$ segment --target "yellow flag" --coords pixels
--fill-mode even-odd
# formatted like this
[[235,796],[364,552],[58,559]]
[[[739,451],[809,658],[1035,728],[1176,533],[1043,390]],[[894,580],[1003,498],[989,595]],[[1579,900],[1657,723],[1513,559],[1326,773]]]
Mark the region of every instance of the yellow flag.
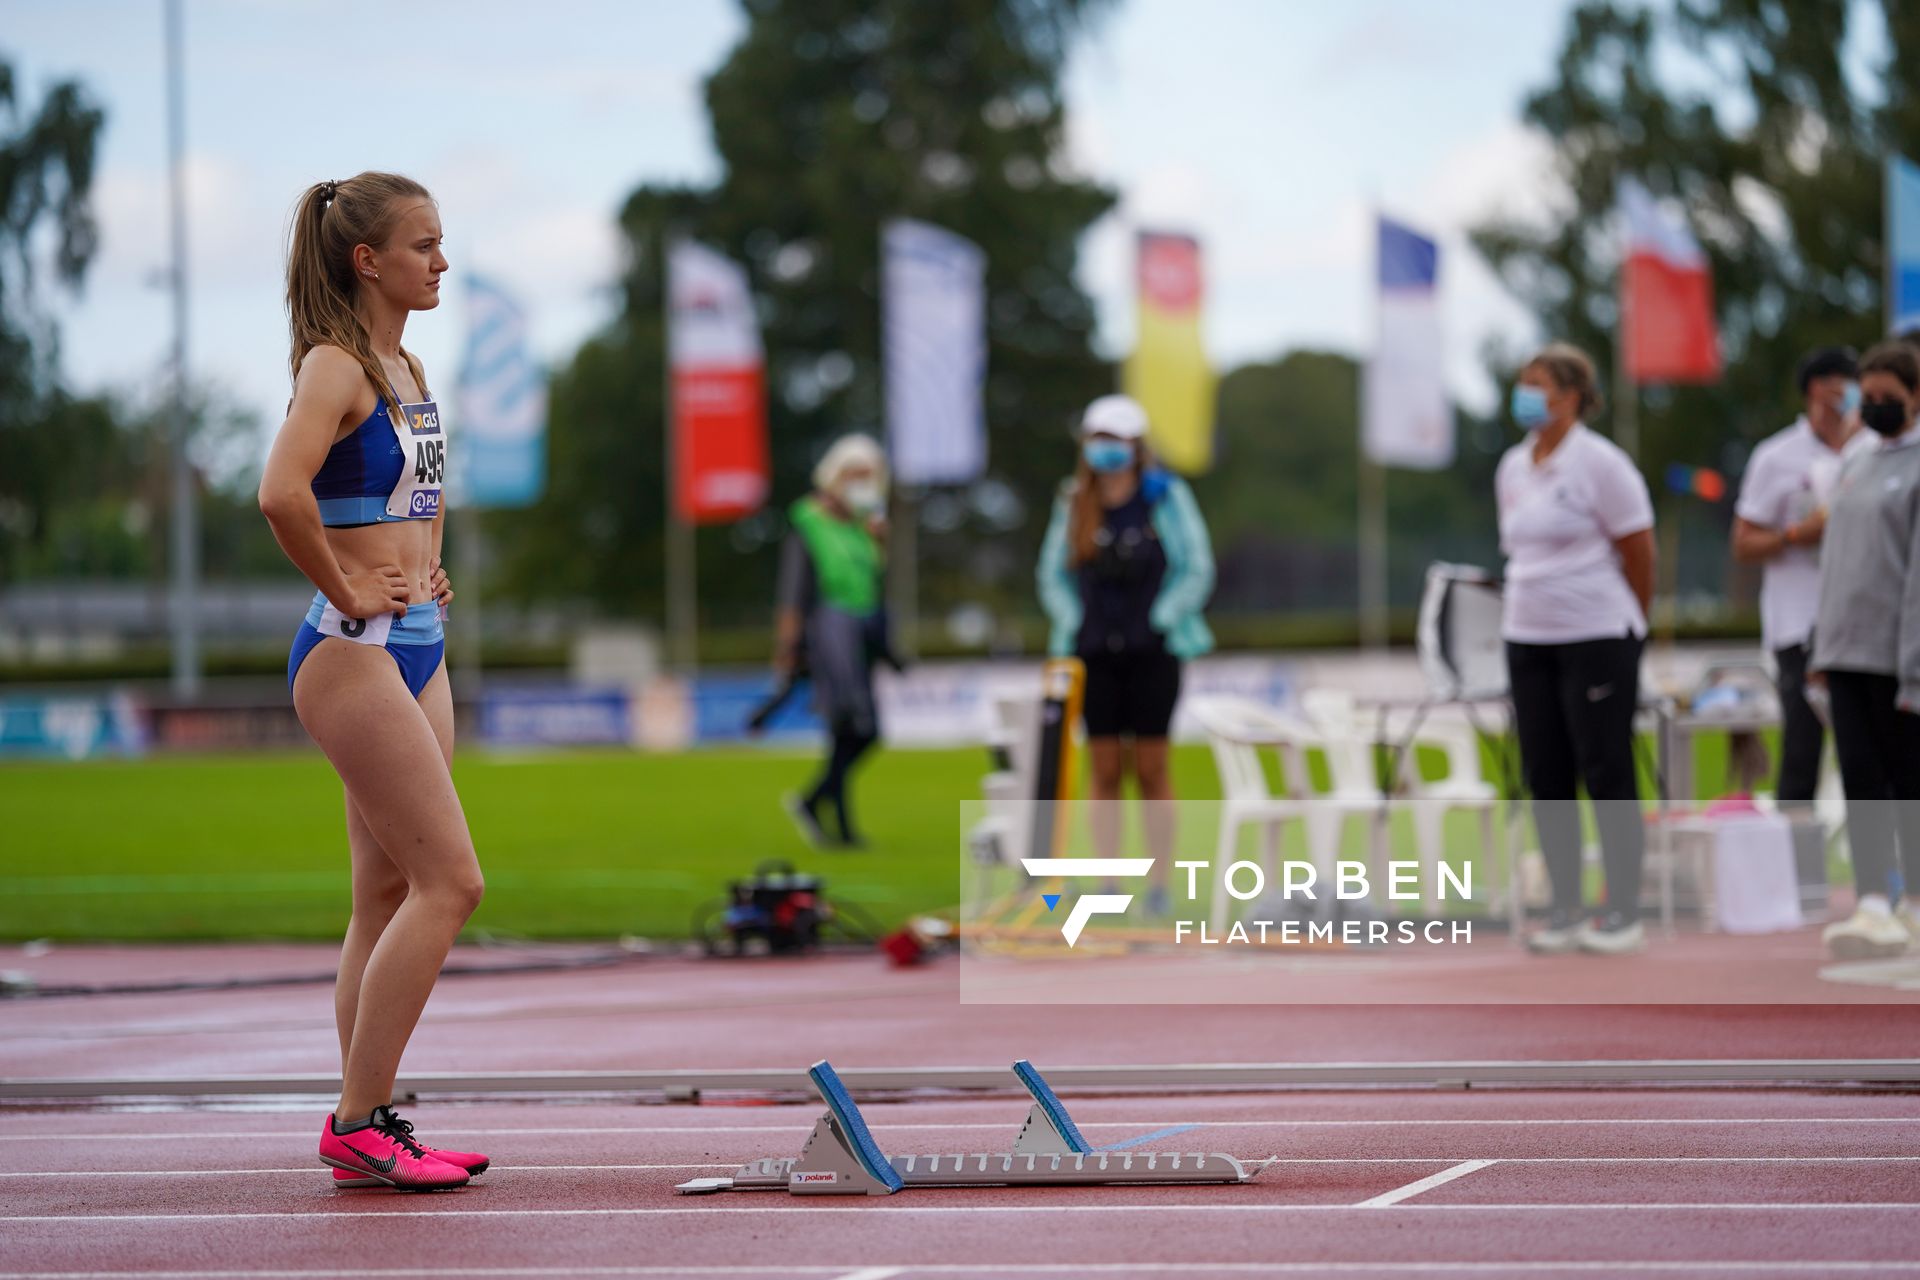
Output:
[[1191,474],[1207,471],[1212,462],[1216,381],[1202,347],[1199,317],[1204,293],[1198,241],[1189,235],[1141,231],[1138,241],[1138,322],[1136,347],[1124,370],[1125,390],[1145,408],[1151,424],[1149,440],[1162,460],[1176,471]]

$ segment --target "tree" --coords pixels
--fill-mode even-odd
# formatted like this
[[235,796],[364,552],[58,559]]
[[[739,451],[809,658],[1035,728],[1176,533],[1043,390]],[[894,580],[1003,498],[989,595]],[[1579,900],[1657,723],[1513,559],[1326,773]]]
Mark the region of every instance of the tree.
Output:
[[1032,564],[1054,485],[1071,461],[1066,431],[1087,399],[1111,387],[1111,373],[1090,351],[1094,311],[1073,278],[1079,237],[1112,203],[1111,193],[1062,171],[1064,110],[1057,80],[1073,33],[1100,7],[1094,0],[963,0],[932,6],[909,0],[746,0],[747,33],[705,88],[723,178],[709,191],[641,187],[620,215],[629,255],[620,320],[588,344],[554,382],[551,493],[514,526],[510,585],[519,592],[589,593],[604,609],[652,614],[661,606],[662,240],[670,230],[705,241],[746,264],[764,313],[774,464],[774,509],[751,521],[700,535],[701,599],[709,616],[764,618],[783,503],[803,492],[813,459],[841,431],[882,428],[878,276],[880,223],[894,215],[927,219],[975,240],[988,254],[989,377],[987,399],[993,481],[942,510],[921,542],[923,598],[929,605],[985,596],[1030,607]]
[[1564,215],[1543,226],[1503,219],[1479,228],[1474,242],[1511,289],[1537,312],[1547,332],[1585,347],[1604,364],[1613,359],[1619,246],[1611,221],[1617,180],[1628,174],[1683,205],[1710,261],[1727,362],[1725,378],[1712,387],[1651,389],[1641,399],[1642,464],[1655,476],[1672,460],[1738,470],[1752,442],[1792,420],[1799,408],[1792,370],[1806,349],[1830,343],[1871,344],[1880,330],[1882,258],[1881,163],[1886,152],[1920,148],[1920,7],[1894,0],[1878,2],[1888,41],[1863,84],[1845,62],[1865,6],[1845,0],[1680,0],[1671,11],[1588,0],[1573,11],[1551,82],[1527,99],[1523,116],[1553,139],[1556,176],[1564,188]]
[[97,246],[97,234],[89,203],[97,140],[105,115],[74,81],[54,84],[35,111],[22,115],[12,65],[0,59],[0,577],[11,572],[23,546],[47,538],[49,514],[78,457],[55,457],[55,438],[45,427],[49,414],[70,412],[91,423],[94,417],[85,407],[63,406],[51,378],[57,335],[36,301],[36,232],[50,226],[53,238],[53,268],[58,284],[77,291]]
[[[1351,613],[1357,601],[1357,457],[1353,427],[1358,418],[1359,366],[1352,358],[1335,353],[1295,351],[1273,362],[1243,365],[1221,379],[1219,398],[1219,458],[1214,470],[1192,482],[1214,542],[1220,580],[1210,609],[1215,614],[1291,612]],[[1436,559],[1495,565],[1495,534],[1489,509],[1493,468],[1505,443],[1495,425],[1461,416],[1457,422],[1457,462],[1447,470],[1429,473],[1392,470],[1386,480],[1392,598],[1399,606],[1417,601],[1427,564]]]

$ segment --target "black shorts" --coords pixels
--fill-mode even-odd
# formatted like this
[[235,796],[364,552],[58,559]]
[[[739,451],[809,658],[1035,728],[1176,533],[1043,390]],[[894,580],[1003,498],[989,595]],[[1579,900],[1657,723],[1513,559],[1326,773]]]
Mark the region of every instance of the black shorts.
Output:
[[1148,651],[1082,655],[1086,670],[1083,712],[1087,736],[1096,738],[1129,735],[1139,738],[1166,738],[1180,690],[1182,663],[1162,648]]

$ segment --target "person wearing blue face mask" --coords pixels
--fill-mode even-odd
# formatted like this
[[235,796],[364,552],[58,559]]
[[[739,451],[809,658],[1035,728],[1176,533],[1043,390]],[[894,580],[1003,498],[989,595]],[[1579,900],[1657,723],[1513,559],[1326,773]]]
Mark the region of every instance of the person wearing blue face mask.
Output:
[[1119,857],[1118,803],[1129,762],[1143,805],[1143,826],[1155,865],[1147,909],[1156,914],[1166,910],[1166,876],[1173,860],[1173,811],[1165,802],[1173,799],[1168,763],[1168,731],[1179,692],[1183,663],[1212,649],[1213,639],[1201,613],[1214,585],[1214,563],[1207,528],[1186,482],[1157,465],[1145,442],[1149,421],[1143,408],[1127,396],[1109,395],[1090,403],[1079,426],[1080,456],[1074,476],[1061,486],[1036,569],[1040,599],[1051,624],[1049,655],[1080,657],[1086,669],[1083,709],[1091,765],[1090,794],[1091,815],[1097,857]]
[[[1633,741],[1640,663],[1654,578],[1653,510],[1645,481],[1623,449],[1584,426],[1583,419],[1599,405],[1594,367],[1583,351],[1553,343],[1522,368],[1510,399],[1512,416],[1528,435],[1503,456],[1494,478],[1501,545],[1507,557],[1502,613],[1510,687],[1524,776],[1552,891],[1549,919],[1526,940],[1535,952],[1623,953],[1645,946],[1638,912],[1645,834],[1639,807]],[[1595,804],[1604,862],[1606,894],[1603,910],[1583,922],[1581,821],[1575,803],[1578,782]]]
[[1859,428],[1860,389],[1858,360],[1851,347],[1820,347],[1803,357],[1797,375],[1805,410],[1795,422],[1756,446],[1742,476],[1731,547],[1736,561],[1764,566],[1760,599],[1763,647],[1773,656],[1782,715],[1782,741],[1776,796],[1783,806],[1811,806],[1816,789],[1825,730],[1804,695],[1810,642],[1820,591],[1820,548],[1825,532],[1828,499],[1843,459],[1871,442]]

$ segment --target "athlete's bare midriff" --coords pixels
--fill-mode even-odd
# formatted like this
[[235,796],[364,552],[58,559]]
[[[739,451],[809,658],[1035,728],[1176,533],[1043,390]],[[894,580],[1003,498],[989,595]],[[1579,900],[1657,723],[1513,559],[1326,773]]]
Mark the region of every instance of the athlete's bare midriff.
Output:
[[409,582],[409,604],[424,603],[432,599],[430,586],[434,521],[421,519],[353,527],[329,527],[325,532],[328,543],[344,573],[349,574],[390,564],[398,566]]

